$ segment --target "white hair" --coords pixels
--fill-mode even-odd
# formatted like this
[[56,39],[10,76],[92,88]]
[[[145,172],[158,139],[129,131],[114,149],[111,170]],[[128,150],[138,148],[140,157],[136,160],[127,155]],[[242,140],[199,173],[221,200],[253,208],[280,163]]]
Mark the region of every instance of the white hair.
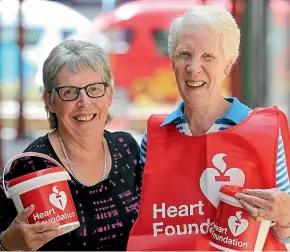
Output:
[[235,63],[239,55],[240,39],[240,30],[235,20],[231,14],[221,6],[217,5],[196,5],[191,9],[181,16],[174,19],[171,24],[169,31],[168,44],[168,50],[171,60],[173,60],[179,36],[181,35],[185,27],[189,27],[193,32],[198,29],[207,28],[217,33],[217,35],[221,37],[221,44],[224,55],[227,63]]

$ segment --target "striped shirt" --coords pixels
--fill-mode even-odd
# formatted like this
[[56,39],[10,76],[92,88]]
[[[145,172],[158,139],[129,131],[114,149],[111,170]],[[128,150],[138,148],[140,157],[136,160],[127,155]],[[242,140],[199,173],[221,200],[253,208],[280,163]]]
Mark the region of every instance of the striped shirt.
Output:
[[[227,98],[226,100],[232,104],[226,114],[221,118],[216,120],[214,124],[210,128],[207,133],[211,133],[221,131],[229,128],[240,123],[242,121],[250,114],[251,114],[253,110],[241,103],[238,99],[234,98]],[[278,146],[276,168],[276,187],[285,192],[290,193],[290,186],[288,173],[285,154],[284,149],[282,137],[281,130],[279,130]],[[161,127],[170,123],[174,123],[179,131],[180,132],[187,135],[192,135],[187,121],[183,113],[184,105],[182,101],[176,110],[167,116],[165,120],[161,125]],[[140,164],[144,165],[146,160],[147,144],[147,132],[145,132],[142,139],[141,146],[141,153]]]

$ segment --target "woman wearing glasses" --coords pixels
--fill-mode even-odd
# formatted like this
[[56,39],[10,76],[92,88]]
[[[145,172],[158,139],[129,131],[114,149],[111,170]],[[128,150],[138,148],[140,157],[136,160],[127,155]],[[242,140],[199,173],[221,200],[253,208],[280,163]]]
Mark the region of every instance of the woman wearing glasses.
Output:
[[[44,91],[43,96],[50,124],[51,132],[37,139],[29,145],[24,152],[39,152],[50,156],[62,164],[70,173],[72,179],[69,184],[80,222],[80,227],[69,233],[61,235],[61,229],[55,229],[59,224],[53,222],[33,224],[27,224],[26,220],[34,212],[34,205],[18,214],[11,200],[6,198],[5,194],[0,189],[0,216],[1,248],[8,250],[82,250],[125,250],[129,232],[136,218],[139,205],[140,188],[139,153],[138,144],[129,133],[121,132],[111,133],[103,129],[109,118],[109,108],[112,102],[113,88],[112,74],[107,57],[98,46],[80,41],[68,40],[55,47],[46,60],[43,67],[43,73]],[[53,165],[39,158],[32,157],[15,161],[10,172],[5,176],[7,180]]]

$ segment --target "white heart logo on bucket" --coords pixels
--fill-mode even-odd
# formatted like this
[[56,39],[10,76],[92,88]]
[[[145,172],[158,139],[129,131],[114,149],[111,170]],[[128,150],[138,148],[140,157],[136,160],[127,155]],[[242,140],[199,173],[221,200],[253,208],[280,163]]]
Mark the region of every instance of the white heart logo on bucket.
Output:
[[248,221],[246,219],[242,219],[242,217],[241,217],[243,212],[239,211],[237,213],[236,211],[236,216],[233,216],[229,217],[228,222],[229,228],[231,232],[235,237],[241,234],[247,229],[248,225]]
[[49,202],[50,200],[51,204],[60,209],[63,210],[66,208],[67,202],[67,197],[64,191],[60,191],[60,193],[57,189],[57,186],[54,186],[52,190],[53,192],[49,197]]
[[78,217],[67,180],[70,180],[70,175],[59,163],[50,157],[39,153],[28,152],[20,154],[9,160],[4,169],[3,174],[9,169],[13,161],[20,157],[33,156],[45,158],[57,164],[59,167],[47,168],[30,173],[8,181],[7,190],[3,178],[3,187],[7,197],[12,199],[19,214],[19,212],[33,204],[36,207],[34,211],[28,219],[29,224],[45,222],[51,222],[55,221],[60,223],[60,228],[64,229],[63,234],[71,231],[80,226]]
[[220,188],[220,201],[217,210],[216,218],[210,231],[210,245],[216,249],[224,251],[262,251],[271,223],[270,221],[266,221],[256,222],[243,208],[239,201],[234,197],[237,192],[241,192],[244,188],[237,186],[225,185]]

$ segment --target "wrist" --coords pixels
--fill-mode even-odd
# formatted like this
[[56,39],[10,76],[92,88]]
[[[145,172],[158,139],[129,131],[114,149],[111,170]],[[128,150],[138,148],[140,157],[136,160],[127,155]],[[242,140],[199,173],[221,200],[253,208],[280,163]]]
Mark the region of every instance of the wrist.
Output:
[[280,242],[281,243],[286,244],[290,244],[290,239],[289,235],[287,236],[283,230],[282,228],[282,233],[277,224],[276,225],[272,227],[272,232],[276,240]]
[[281,237],[290,237],[290,223],[289,225],[285,224],[287,225],[281,225],[281,223],[277,222],[275,226],[274,225],[277,234]]
[[288,221],[289,222],[284,222],[278,221],[277,224],[279,228],[286,229],[290,229],[290,222]]

